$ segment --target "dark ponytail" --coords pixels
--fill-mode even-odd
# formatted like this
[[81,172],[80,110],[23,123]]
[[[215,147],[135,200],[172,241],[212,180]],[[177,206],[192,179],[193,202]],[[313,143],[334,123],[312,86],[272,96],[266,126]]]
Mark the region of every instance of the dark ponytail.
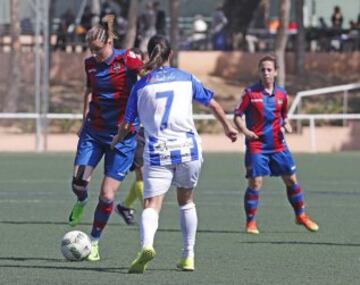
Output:
[[170,55],[171,51],[171,47],[169,41],[163,36],[159,35],[155,35],[150,39],[147,47],[147,51],[149,55],[149,61],[146,63],[144,65],[140,72],[142,76],[162,66],[168,59]]

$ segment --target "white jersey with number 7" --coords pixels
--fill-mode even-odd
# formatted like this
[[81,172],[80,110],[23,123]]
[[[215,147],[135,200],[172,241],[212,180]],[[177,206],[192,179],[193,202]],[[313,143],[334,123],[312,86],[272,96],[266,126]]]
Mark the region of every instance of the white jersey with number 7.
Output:
[[151,165],[172,165],[194,160],[201,159],[201,148],[200,139],[195,127],[193,120],[192,104],[193,100],[207,106],[213,96],[213,92],[205,88],[193,75],[172,67],[161,67],[149,73],[139,80],[134,86],[131,92],[128,102],[125,115],[125,122],[132,123],[138,116],[145,129],[145,137],[144,162]]

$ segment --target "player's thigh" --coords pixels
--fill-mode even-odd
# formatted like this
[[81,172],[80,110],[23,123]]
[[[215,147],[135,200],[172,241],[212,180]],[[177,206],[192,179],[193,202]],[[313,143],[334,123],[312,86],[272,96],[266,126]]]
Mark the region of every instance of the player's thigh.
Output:
[[202,161],[200,158],[199,160],[197,160],[181,163],[176,165],[174,177],[172,184],[176,186],[178,188],[183,188],[188,189],[196,187],[197,184],[200,176],[201,171]]
[[247,178],[251,178],[263,176],[269,176],[271,173],[269,166],[269,156],[266,154],[260,153],[256,153],[254,154],[247,151],[245,155],[246,179]]
[[134,159],[132,165],[130,169],[131,171],[142,168],[144,164],[143,156],[144,150],[144,142],[142,141],[137,140],[137,145],[135,150]]
[[170,166],[153,166],[145,164],[143,169],[144,173],[144,199],[153,197],[163,195],[168,191],[172,183],[175,171],[174,167]]
[[108,148],[105,154],[104,167],[104,175],[112,178],[118,181],[122,181],[125,177],[129,170],[133,162],[134,156],[134,149],[129,149],[122,151],[121,149],[115,148],[113,151]]
[[85,173],[88,173],[90,169],[94,169],[97,165],[101,159],[104,153],[102,144],[86,132],[82,132],[78,142],[76,155],[74,162],[74,174],[75,176],[80,166],[89,166]]
[[291,154],[288,150],[283,151],[275,153],[271,155],[270,160],[270,165],[271,171],[273,176],[292,176],[296,171],[296,167],[295,162]]

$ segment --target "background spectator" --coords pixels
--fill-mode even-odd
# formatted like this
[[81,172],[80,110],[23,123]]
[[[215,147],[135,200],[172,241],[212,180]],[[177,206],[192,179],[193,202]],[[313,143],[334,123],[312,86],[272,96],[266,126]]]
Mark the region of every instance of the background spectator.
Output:
[[213,14],[212,19],[212,26],[211,30],[212,38],[212,45],[214,50],[224,50],[226,45],[225,34],[225,26],[227,25],[228,21],[223,11],[223,7],[221,5],[217,7],[217,8]]
[[335,29],[341,29],[342,27],[343,22],[343,18],[341,10],[339,6],[335,6],[334,9],[333,13],[331,17],[332,27]]
[[70,29],[69,27],[74,24],[75,20],[75,16],[71,9],[67,9],[61,16],[60,19],[60,23],[57,32],[57,40],[55,48],[56,49],[58,48],[62,50],[65,50],[67,43],[72,41],[72,35],[69,30]]
[[146,10],[144,14],[140,16],[139,23],[140,32],[141,38],[140,45],[139,47],[142,52],[146,52],[147,50],[147,45],[150,38],[156,34],[156,16],[153,3],[149,1],[146,5]]
[[153,7],[155,12],[156,18],[156,25],[155,23],[156,29],[156,33],[160,35],[165,35],[166,33],[166,14],[164,10],[160,9],[160,4],[157,0],[155,3],[154,1]]
[[208,25],[204,19],[202,15],[196,15],[194,18],[193,25],[192,44],[193,49],[198,50],[202,50],[206,49],[207,41],[207,35]]

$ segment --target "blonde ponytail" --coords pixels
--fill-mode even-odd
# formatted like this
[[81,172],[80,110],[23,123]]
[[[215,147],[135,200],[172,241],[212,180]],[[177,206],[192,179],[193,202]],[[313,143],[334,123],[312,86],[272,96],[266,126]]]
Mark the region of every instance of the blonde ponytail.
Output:
[[112,14],[107,14],[109,15],[105,15],[102,19],[102,23],[106,25],[107,27],[107,34],[109,39],[116,39],[117,37],[114,32],[114,26],[115,16]]
[[89,42],[96,40],[98,40],[104,43],[105,43],[110,39],[112,40],[117,38],[117,37],[114,32],[114,24],[115,16],[110,14],[105,16],[104,16],[101,22],[101,24],[98,24],[91,28],[87,33],[86,37],[86,41]]

